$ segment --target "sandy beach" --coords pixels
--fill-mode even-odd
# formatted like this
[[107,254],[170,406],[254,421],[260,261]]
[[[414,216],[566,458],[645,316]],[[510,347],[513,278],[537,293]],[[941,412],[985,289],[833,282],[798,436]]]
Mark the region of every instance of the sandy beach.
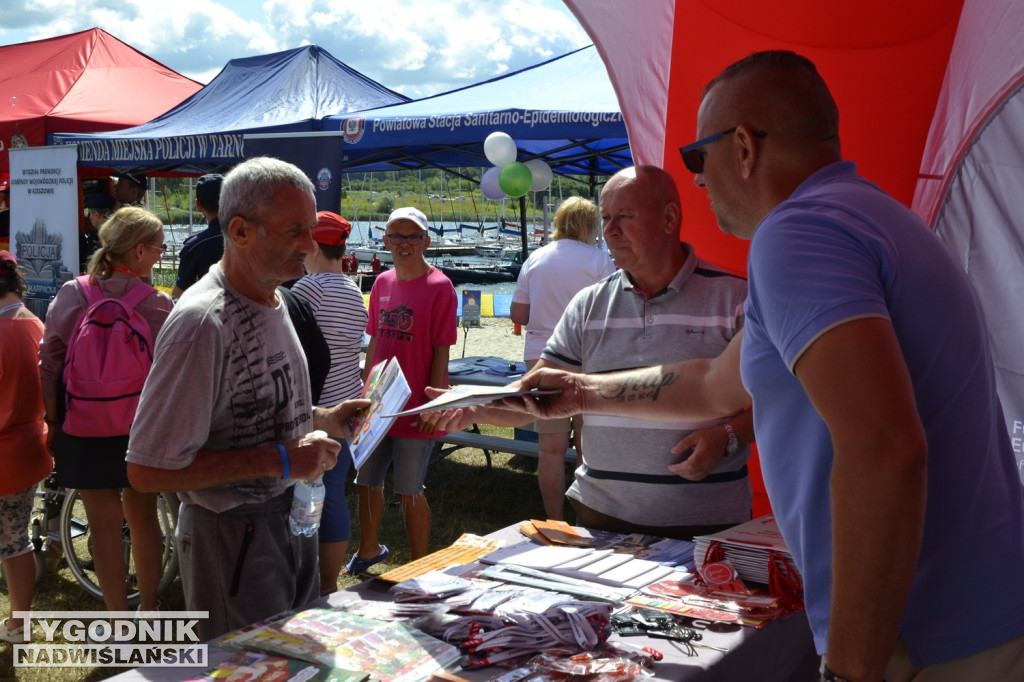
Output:
[[460,326],[456,345],[451,348],[450,359],[473,356],[496,356],[512,360],[522,361],[525,342],[525,328],[521,336],[513,334],[514,325],[508,317],[482,317],[480,327],[470,327],[468,331]]

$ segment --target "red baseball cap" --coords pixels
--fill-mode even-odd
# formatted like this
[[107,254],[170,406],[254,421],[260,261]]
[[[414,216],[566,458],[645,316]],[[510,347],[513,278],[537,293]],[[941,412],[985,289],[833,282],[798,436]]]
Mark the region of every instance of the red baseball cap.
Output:
[[317,213],[318,219],[316,224],[312,229],[312,237],[318,244],[333,245],[344,245],[351,231],[351,224],[339,214],[328,211],[321,211]]

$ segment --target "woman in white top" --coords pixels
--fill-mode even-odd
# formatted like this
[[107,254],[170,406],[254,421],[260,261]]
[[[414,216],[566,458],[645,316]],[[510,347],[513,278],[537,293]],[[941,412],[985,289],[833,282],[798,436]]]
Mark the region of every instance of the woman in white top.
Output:
[[[569,303],[577,292],[613,273],[616,268],[607,252],[595,246],[599,228],[599,212],[597,206],[586,198],[574,196],[562,202],[555,214],[552,242],[531,254],[520,271],[511,307],[511,320],[526,327],[524,358],[529,369],[535,364]],[[582,453],[578,436],[582,422],[581,415],[570,419],[541,420],[536,423],[539,440],[538,482],[548,519],[562,520],[565,489],[564,460],[571,432],[575,434],[578,464]]]

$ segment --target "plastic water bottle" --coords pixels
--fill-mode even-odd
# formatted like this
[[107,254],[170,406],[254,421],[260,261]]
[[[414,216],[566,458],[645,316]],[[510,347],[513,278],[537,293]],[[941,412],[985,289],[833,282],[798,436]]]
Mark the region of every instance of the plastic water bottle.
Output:
[[289,521],[290,530],[295,535],[311,536],[316,532],[320,524],[325,494],[325,488],[322,482],[322,477],[311,480],[300,480],[293,486],[293,498]]
[[[293,487],[293,499],[289,517],[289,528],[294,535],[311,536],[316,532],[320,524],[325,496],[325,488],[322,481],[322,476],[312,480],[299,480]],[[310,435],[327,438],[327,434],[321,431],[317,431]]]

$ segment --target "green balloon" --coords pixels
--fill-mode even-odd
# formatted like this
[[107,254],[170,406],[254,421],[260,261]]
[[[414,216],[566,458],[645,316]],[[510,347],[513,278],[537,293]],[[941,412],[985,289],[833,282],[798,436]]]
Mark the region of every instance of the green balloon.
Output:
[[527,165],[521,162],[511,162],[502,167],[499,176],[499,185],[504,192],[511,197],[520,197],[525,195],[530,189],[532,182],[532,173]]

